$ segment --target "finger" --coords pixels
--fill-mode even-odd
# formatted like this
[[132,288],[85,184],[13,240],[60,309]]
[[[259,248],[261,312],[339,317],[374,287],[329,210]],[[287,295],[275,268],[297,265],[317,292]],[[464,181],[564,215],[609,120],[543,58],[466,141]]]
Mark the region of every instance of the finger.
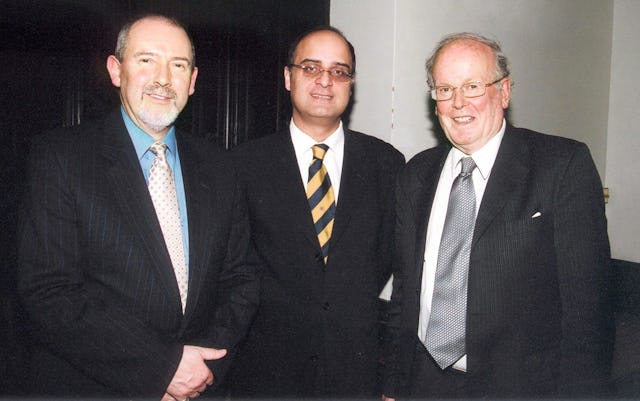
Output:
[[204,360],[215,360],[220,359],[226,355],[227,351],[226,349],[222,349],[208,348],[201,347],[199,350],[201,355]]
[[206,385],[210,386],[213,385],[214,381],[214,376],[212,372],[210,370],[209,373],[205,382],[206,384]]

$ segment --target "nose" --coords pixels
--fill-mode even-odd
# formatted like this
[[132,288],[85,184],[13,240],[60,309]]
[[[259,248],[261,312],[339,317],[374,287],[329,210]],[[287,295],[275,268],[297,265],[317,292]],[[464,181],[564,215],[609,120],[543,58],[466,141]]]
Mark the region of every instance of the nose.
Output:
[[463,94],[462,92],[462,88],[455,88],[453,91],[452,99],[452,103],[454,108],[459,109],[463,108],[467,103],[466,102],[466,98]]
[[327,70],[322,70],[324,71],[321,71],[317,78],[315,82],[323,87],[331,86],[333,83],[333,79]]
[[159,63],[157,69],[155,79],[155,83],[160,86],[171,86],[171,72],[169,66],[163,63]]

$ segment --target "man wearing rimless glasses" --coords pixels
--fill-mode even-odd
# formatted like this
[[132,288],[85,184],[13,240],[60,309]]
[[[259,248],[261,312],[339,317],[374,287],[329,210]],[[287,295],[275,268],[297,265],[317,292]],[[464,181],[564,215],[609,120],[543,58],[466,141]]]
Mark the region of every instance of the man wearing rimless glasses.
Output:
[[604,395],[612,347],[612,321],[607,296],[610,255],[601,183],[587,147],[581,143],[512,126],[504,119],[504,111],[509,105],[511,85],[507,60],[497,42],[475,34],[464,33],[445,36],[427,62],[428,81],[437,116],[449,142],[416,155],[401,174],[397,191],[396,250],[394,254],[394,278],[389,321],[391,338],[383,393],[385,401],[410,398],[535,398],[596,397]]
[[332,398],[372,397],[380,394],[377,370],[379,357],[378,312],[378,296],[389,274],[391,261],[391,235],[393,231],[393,186],[396,173],[404,163],[403,156],[390,145],[376,138],[350,130],[342,124],[342,116],[350,100],[355,74],[355,55],[352,46],[339,31],[330,27],[320,27],[302,35],[290,48],[288,65],[284,67],[284,81],[292,102],[292,118],[288,127],[280,133],[243,145],[236,154],[248,201],[252,236],[262,274],[262,285],[259,310],[246,342],[237,355],[237,362],[230,380],[234,397],[291,398],[299,399],[311,397]]

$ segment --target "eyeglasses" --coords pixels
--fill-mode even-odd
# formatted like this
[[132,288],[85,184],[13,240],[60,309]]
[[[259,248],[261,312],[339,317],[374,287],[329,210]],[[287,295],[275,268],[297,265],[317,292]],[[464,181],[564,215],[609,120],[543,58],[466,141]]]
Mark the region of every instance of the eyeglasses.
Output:
[[288,67],[295,67],[301,69],[303,76],[310,78],[315,78],[319,76],[326,71],[332,79],[338,82],[349,82],[353,78],[353,74],[344,67],[333,67],[326,69],[321,68],[317,65],[313,64],[289,64]]
[[462,95],[467,98],[472,98],[481,96],[486,93],[486,88],[499,82],[506,77],[504,76],[494,81],[486,84],[480,81],[467,82],[459,87],[447,86],[437,86],[430,91],[432,99],[438,101],[445,101],[451,99],[456,89],[460,89]]

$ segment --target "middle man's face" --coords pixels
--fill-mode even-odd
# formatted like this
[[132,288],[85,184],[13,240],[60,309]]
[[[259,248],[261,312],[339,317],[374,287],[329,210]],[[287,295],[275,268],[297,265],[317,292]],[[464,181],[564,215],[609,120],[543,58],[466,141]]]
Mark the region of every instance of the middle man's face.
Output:
[[[298,127],[305,131],[305,126],[321,124],[325,126],[335,124],[336,129],[341,117],[348,104],[351,94],[352,81],[342,82],[337,81],[326,72],[312,78],[304,76],[302,69],[285,67],[285,88],[290,91],[293,110],[293,120]],[[336,33],[329,31],[319,31],[306,36],[298,45],[295,52],[293,63],[305,65],[313,64],[322,69],[326,69],[339,66],[351,70],[352,66],[352,59],[347,43]]]

